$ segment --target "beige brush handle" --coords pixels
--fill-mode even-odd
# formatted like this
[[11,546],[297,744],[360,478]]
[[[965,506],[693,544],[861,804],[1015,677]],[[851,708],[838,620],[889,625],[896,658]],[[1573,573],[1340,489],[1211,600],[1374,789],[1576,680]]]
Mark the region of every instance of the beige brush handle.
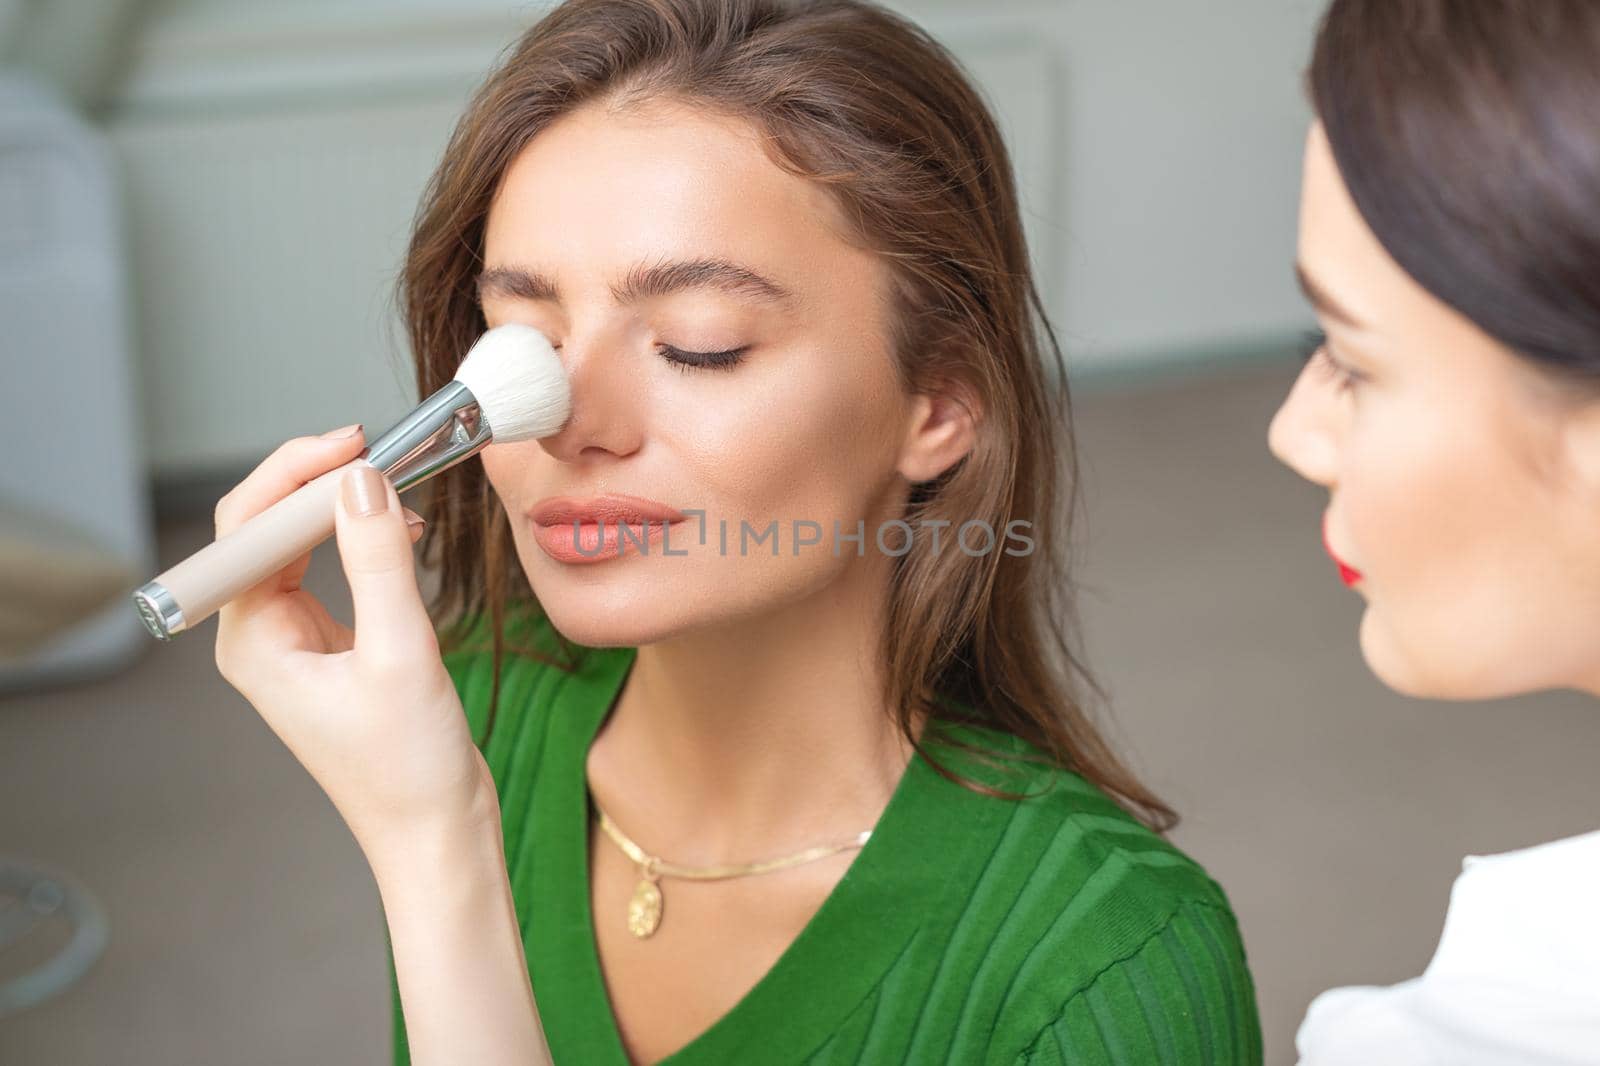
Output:
[[333,534],[335,526],[334,500],[343,474],[357,459],[314,479],[191,556],[162,573],[135,594],[141,614],[152,631],[163,638],[198,625],[232,599],[288,565]]

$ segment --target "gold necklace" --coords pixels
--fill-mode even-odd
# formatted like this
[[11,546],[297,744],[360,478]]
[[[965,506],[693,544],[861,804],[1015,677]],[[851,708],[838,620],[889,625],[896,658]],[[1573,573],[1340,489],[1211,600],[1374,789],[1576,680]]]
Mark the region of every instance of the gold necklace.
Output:
[[694,868],[667,862],[647,852],[623,834],[596,803],[595,807],[602,828],[630,859],[640,865],[640,879],[629,902],[627,920],[629,931],[641,940],[654,934],[660,924],[664,903],[659,881],[661,875],[694,880],[713,880],[765,873],[806,863],[852,848],[864,846],[873,830],[865,830],[842,844],[816,846],[787,857],[759,862]]

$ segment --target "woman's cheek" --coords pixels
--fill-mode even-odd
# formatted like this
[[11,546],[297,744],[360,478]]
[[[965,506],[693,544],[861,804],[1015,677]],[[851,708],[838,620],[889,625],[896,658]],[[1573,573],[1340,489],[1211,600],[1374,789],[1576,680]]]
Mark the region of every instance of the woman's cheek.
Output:
[[491,444],[482,451],[479,456],[485,476],[496,495],[503,499],[506,486],[506,468],[511,460],[504,453],[510,446]]
[[1495,605],[1501,601],[1493,568],[1484,564],[1497,519],[1476,479],[1495,476],[1497,457],[1478,446],[1478,439],[1443,420],[1413,417],[1383,438],[1375,436],[1351,459],[1336,493],[1354,564],[1365,576],[1361,590],[1368,603],[1360,633],[1363,654],[1376,675],[1395,690],[1419,698],[1472,698],[1504,637],[1497,633]]
[[1352,412],[1345,429],[1332,495],[1331,538],[1346,562],[1363,576],[1357,590],[1368,606],[1361,620],[1360,643],[1364,657],[1375,674],[1388,685],[1405,691],[1413,681],[1407,663],[1417,621],[1412,615],[1417,595],[1418,562],[1413,533],[1426,525],[1425,510],[1416,490],[1416,471],[1429,460],[1426,443],[1417,440],[1400,424],[1386,432],[1381,409]]
[[853,486],[881,461],[882,415],[863,404],[860,393],[823,390],[808,382],[798,387],[781,406],[764,399],[756,405],[759,414],[715,431],[716,443],[703,439],[693,445],[706,482],[715,486],[715,494],[742,512],[738,517],[779,522],[785,527],[798,520],[817,521],[827,530],[835,519],[854,521]]

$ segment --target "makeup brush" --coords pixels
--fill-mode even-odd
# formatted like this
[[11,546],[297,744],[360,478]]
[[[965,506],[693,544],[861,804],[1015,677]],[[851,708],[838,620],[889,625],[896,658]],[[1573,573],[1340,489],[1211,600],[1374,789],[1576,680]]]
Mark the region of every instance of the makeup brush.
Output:
[[[371,444],[359,455],[388,477],[401,492],[478,453],[486,444],[541,438],[557,433],[570,413],[570,390],[564,370],[551,344],[537,329],[511,323],[484,333],[468,352],[450,384],[444,386]],[[347,464],[323,474],[136,590],[132,595],[146,629],[162,641],[194,627],[225,604],[327,539],[334,531],[334,497]]]

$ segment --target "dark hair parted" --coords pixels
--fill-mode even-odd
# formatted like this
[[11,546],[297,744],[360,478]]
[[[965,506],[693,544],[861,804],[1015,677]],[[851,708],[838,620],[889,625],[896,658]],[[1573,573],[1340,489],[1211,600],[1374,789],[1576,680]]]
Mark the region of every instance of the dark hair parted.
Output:
[[[921,536],[894,562],[884,632],[885,701],[904,733],[941,773],[981,792],[1009,795],[953,774],[925,751],[914,730],[915,716],[978,722],[1034,744],[1048,761],[1081,773],[1155,828],[1169,828],[1176,816],[1116,757],[1085,706],[1084,693],[1098,691],[1072,648],[1073,600],[1065,562],[1078,481],[1064,366],[1033,281],[1010,159],[992,115],[951,54],[913,23],[870,3],[842,0],[567,0],[534,25],[502,60],[469,104],[423,197],[401,279],[401,300],[423,396],[444,385],[485,325],[475,292],[491,198],[517,153],[552,122],[588,102],[671,98],[747,120],[760,132],[773,163],[826,187],[855,231],[844,236],[882,255],[895,284],[892,347],[900,379],[910,391],[927,391],[957,383],[981,411],[974,450],[933,482],[912,486],[906,521],[987,522],[995,530],[1023,518],[1042,531],[1032,554],[934,552]],[[501,658],[507,647],[506,614],[534,600],[511,544],[508,520],[477,462],[451,469],[434,481],[423,559],[439,567],[440,587],[430,606],[447,649],[461,621],[487,617],[494,655],[497,700]]]
[[1394,260],[1424,288],[1520,355],[1569,380],[1600,386],[1600,4],[1593,0],[1334,0],[1319,31],[1309,76],[1311,94],[1345,184],[1367,224]]

